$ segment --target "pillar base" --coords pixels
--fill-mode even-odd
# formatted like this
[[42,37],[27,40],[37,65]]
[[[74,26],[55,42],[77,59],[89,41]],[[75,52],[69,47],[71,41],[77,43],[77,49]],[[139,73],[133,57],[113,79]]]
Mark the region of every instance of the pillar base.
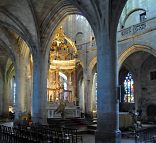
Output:
[[121,143],[121,131],[120,130],[114,131],[101,131],[97,130],[95,136],[95,142],[98,143]]
[[45,124],[43,125],[47,124],[47,118],[42,117],[38,116],[33,116],[32,119],[33,123],[36,123]]

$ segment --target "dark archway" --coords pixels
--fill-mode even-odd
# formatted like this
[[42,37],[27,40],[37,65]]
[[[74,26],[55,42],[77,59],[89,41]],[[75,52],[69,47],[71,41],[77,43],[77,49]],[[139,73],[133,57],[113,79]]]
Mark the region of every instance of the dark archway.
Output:
[[147,112],[146,110],[147,114],[148,120],[150,122],[156,122],[156,104],[151,104],[147,106]]

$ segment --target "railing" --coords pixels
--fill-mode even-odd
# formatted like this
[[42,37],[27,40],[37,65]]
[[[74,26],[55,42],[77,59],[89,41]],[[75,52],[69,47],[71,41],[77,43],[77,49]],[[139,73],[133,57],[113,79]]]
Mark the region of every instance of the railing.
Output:
[[146,29],[146,22],[144,22],[134,25],[122,30],[121,32],[121,36],[126,36],[131,34],[132,35],[142,31],[145,29]]
[[117,32],[117,38],[119,42],[124,40],[128,40],[127,39],[135,37],[140,35],[151,31],[156,30],[156,17],[154,17],[145,21],[131,26],[127,28],[121,30]]
[[150,127],[152,128],[141,129],[136,131],[135,134],[135,143],[155,143],[156,141],[156,127]]
[[11,143],[48,143],[83,143],[83,140],[82,135],[78,135],[77,130],[77,129],[70,128],[66,128],[60,127],[62,128],[56,127],[50,127],[46,125],[34,124],[34,125],[27,127],[29,126],[21,126],[17,128],[0,125],[0,142]]
[[[138,36],[145,33],[150,32],[154,30],[156,30],[156,17],[154,17],[145,21],[131,26],[127,28],[121,30],[117,32],[117,38],[119,42],[123,40],[125,40],[133,37]],[[77,49],[80,50],[84,50],[82,49],[87,50],[85,49],[90,50],[93,48],[96,48],[96,43],[94,39],[93,41],[89,41],[89,42],[78,45],[77,44]]]
[[88,51],[92,50],[96,48],[96,43],[94,39],[93,41],[89,41],[89,42],[78,45],[76,45],[76,46],[79,52],[79,50],[80,50],[84,51],[82,50],[87,51]]
[[[145,21],[131,26],[127,28],[121,30],[117,32],[117,38],[119,42],[126,39],[136,36],[146,33],[153,30],[156,30],[156,17],[154,17]],[[78,50],[82,50],[86,48],[87,48],[88,51],[91,48],[96,48],[96,43],[94,39],[93,41],[89,41],[89,42],[78,45],[77,44],[77,48]]]

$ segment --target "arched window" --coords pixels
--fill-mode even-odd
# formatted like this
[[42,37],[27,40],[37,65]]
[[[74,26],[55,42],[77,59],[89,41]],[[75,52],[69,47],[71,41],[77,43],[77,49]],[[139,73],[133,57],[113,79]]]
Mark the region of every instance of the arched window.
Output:
[[134,83],[133,78],[131,73],[130,72],[125,76],[124,85],[124,102],[130,103],[134,103]]
[[13,75],[12,84],[13,96],[13,104],[15,107],[15,103],[16,93],[16,86],[15,77]]
[[79,45],[80,44],[84,43],[83,39],[84,41],[84,34],[82,32],[78,32],[76,35],[75,40],[75,44]]

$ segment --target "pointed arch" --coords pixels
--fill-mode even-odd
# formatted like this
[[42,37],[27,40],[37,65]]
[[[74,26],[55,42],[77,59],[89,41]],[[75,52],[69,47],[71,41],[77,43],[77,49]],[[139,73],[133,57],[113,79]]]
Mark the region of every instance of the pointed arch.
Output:
[[120,55],[119,56],[118,65],[119,63],[119,71],[123,63],[127,58],[129,56],[134,53],[139,51],[143,51],[151,54],[156,57],[156,50],[151,47],[144,45],[134,45],[128,48]]
[[95,66],[97,62],[97,57],[94,57],[89,64],[88,71],[89,71],[89,75],[91,75],[94,67],[95,67]]

